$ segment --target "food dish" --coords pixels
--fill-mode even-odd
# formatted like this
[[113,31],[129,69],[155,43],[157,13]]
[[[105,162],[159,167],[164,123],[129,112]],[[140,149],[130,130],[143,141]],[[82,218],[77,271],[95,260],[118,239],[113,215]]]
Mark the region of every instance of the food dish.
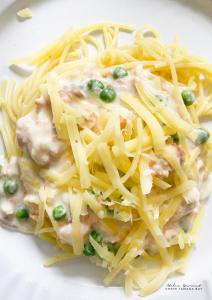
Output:
[[[53,258],[49,263],[83,253],[87,256],[92,256],[96,264],[111,269],[105,280],[107,285],[121,270],[125,270],[125,285],[127,295],[131,294],[133,286],[144,296],[158,288],[167,276],[176,271],[183,271],[185,260],[192,248],[202,212],[200,201],[208,197],[211,166],[211,137],[208,130],[199,128],[199,117],[211,115],[210,91],[204,96],[205,89],[211,81],[211,68],[204,60],[190,55],[175,42],[169,46],[162,44],[158,34],[153,28],[145,27],[135,33],[135,41],[132,45],[117,46],[119,30],[132,31],[131,27],[120,24],[97,24],[66,33],[60,40],[44,49],[37,55],[20,60],[14,60],[14,64],[23,63],[38,65],[33,74],[16,90],[14,81],[2,81],[1,94],[4,126],[1,130],[8,157],[18,156],[18,160],[13,158],[8,162],[2,159],[2,182],[4,199],[1,204],[1,220],[7,225],[16,227],[23,231],[34,232],[38,235],[54,242],[67,253],[62,256]],[[88,44],[94,45],[98,54],[90,57]],[[93,35],[100,31],[100,36]],[[21,173],[16,168],[17,162]],[[102,33],[104,44],[100,39]],[[17,143],[13,142],[16,135]]]

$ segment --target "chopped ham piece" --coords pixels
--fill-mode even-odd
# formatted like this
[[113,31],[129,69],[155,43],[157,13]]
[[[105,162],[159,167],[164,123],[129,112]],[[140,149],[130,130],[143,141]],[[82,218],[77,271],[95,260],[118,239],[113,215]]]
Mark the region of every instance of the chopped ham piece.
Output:
[[64,147],[62,142],[58,140],[54,127],[52,120],[52,117],[49,108],[44,106],[37,108],[18,120],[16,125],[17,125],[16,133],[18,142],[21,147],[25,148],[35,162],[39,165],[45,165],[49,163],[54,159],[59,156],[62,152]]
[[169,176],[169,172],[173,170],[172,169],[168,162],[165,159],[161,158],[158,162],[152,161],[151,160],[150,165],[152,172],[153,175],[158,176],[168,177]]

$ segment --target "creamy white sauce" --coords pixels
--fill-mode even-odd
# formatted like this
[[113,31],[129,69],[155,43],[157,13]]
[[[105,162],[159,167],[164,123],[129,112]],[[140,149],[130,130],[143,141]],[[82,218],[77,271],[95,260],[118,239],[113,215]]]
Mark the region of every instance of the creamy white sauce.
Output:
[[[19,230],[25,232],[32,232],[35,225],[34,221],[31,217],[27,220],[20,220],[15,216],[17,209],[23,207],[24,203],[24,199],[26,195],[24,188],[20,179],[20,175],[18,167],[18,162],[16,157],[12,157],[9,162],[3,157],[0,157],[0,164],[2,168],[0,175],[0,222],[5,225],[11,228]],[[6,194],[3,187],[4,182],[9,179],[15,179],[18,185],[18,191],[12,195]],[[31,215],[30,207],[29,209],[29,215]]]
[[[118,113],[124,124],[132,122],[134,117],[134,113],[120,105],[120,94],[127,93],[136,96],[138,96],[136,91],[135,84],[137,80],[142,82],[153,95],[160,95],[164,97],[165,101],[164,105],[165,105],[175,112],[177,111],[177,105],[174,96],[174,92],[173,85],[165,81],[159,82],[159,77],[143,69],[141,65],[137,66],[135,70],[128,72],[128,76],[121,78],[115,80],[112,76],[112,71],[108,71],[107,75],[103,75],[100,70],[96,68],[96,66],[91,64],[84,68],[83,73],[78,73],[70,79],[66,80],[61,79],[60,82],[61,89],[60,94],[63,100],[71,106],[80,116],[78,119],[78,124],[82,127],[87,127],[98,130],[98,119],[103,110],[109,110]],[[110,86],[115,90],[117,97],[113,103],[105,103],[99,99],[100,98],[87,90],[87,82],[91,79],[96,79],[101,81],[106,86]]]
[[193,187],[189,190],[183,194],[183,198],[185,199],[186,203],[199,203],[200,199],[200,193],[197,187],[195,186]]
[[[58,236],[61,240],[62,242],[66,242],[71,245],[72,245],[72,234],[73,226],[71,220],[68,221],[70,222],[63,224],[62,222],[61,226],[59,223],[58,232]],[[84,237],[85,241],[86,240],[86,236],[90,233],[93,228],[94,224],[96,224],[97,220],[97,218],[94,214],[90,213],[92,214],[84,216],[81,215],[81,228],[82,232],[81,232]]]
[[[120,104],[120,94],[124,92],[136,95],[135,85],[135,81],[136,75],[129,73],[126,77],[115,80],[112,77],[111,72],[108,72],[107,76],[103,76],[99,69],[92,65],[86,68],[82,74],[77,74],[76,77],[72,78],[68,80],[60,80],[60,85],[61,87],[60,94],[62,98],[66,103],[70,104],[71,108],[75,110],[78,115],[78,123],[82,128],[87,127],[98,130],[98,126],[99,118],[103,111],[110,111],[117,114],[123,120],[127,121],[122,123],[132,122],[134,118],[134,113],[125,108]],[[107,86],[112,87],[115,91],[117,95],[115,101],[112,103],[105,103],[96,95],[88,91],[87,86],[87,82],[91,79],[96,79],[102,81],[105,87]]]
[[[68,244],[72,245],[72,233],[73,227],[71,223],[69,223],[64,225],[63,225],[59,227],[58,231],[58,235],[60,239],[64,242],[68,243]],[[90,229],[91,229],[89,225],[82,223],[81,230],[82,228],[82,234],[83,236],[87,235],[90,231]]]
[[62,205],[65,207],[66,211],[66,215],[67,221],[71,221],[72,217],[71,218],[70,205],[70,194],[67,192],[63,192],[65,193],[61,193],[52,198],[51,203],[51,207],[52,209],[57,206]]

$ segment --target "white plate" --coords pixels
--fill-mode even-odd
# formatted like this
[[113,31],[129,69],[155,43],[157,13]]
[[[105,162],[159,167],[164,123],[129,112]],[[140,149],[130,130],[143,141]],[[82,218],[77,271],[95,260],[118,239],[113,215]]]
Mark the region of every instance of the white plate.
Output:
[[[71,26],[79,26],[95,22],[110,21],[125,22],[138,26],[148,23],[158,28],[165,40],[170,40],[175,34],[179,34],[183,44],[193,52],[212,59],[212,46],[211,41],[212,25],[211,21],[212,13],[212,2],[208,0],[191,1],[181,0],[177,1],[165,0],[78,0],[28,0],[24,1],[1,0],[0,5],[0,53],[0,78],[7,76],[15,76],[8,67],[11,58],[34,52],[44,44],[55,39]],[[0,228],[0,299],[9,300],[42,300],[60,300],[87,300],[108,299],[115,300],[124,299],[122,288],[116,287],[106,288],[101,285],[105,272],[91,264],[85,259],[61,263],[51,268],[44,268],[43,263],[45,259],[54,253],[54,249],[43,241],[40,241],[36,238],[12,232]],[[201,291],[193,290],[187,291],[179,290],[167,290],[167,283],[160,291],[147,298],[153,300],[175,300],[179,299],[194,300],[212,300],[212,241],[211,234],[212,222],[211,218],[212,206],[211,201],[207,206],[206,214],[197,245],[189,264],[189,270],[186,276],[171,278],[168,283],[184,286],[182,284],[201,284]],[[16,11],[27,6],[33,10],[33,19],[23,22],[17,22]],[[132,300],[141,298],[134,295]]]

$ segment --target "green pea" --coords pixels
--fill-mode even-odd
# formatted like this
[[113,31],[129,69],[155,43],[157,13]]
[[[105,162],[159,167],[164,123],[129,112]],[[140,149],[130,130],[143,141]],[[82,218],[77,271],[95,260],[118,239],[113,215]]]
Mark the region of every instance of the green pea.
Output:
[[96,253],[95,249],[93,247],[90,242],[88,244],[87,242],[84,246],[84,248],[83,252],[85,256],[94,256]]
[[94,230],[90,233],[91,236],[96,242],[101,243],[103,239],[102,235],[100,235],[102,234]]
[[193,104],[195,100],[194,94],[189,90],[183,90],[181,94],[183,101],[186,106],[189,106]]
[[87,86],[88,90],[94,92],[98,94],[104,87],[104,85],[101,81],[94,79],[92,79],[88,81]]
[[90,194],[91,194],[95,196],[96,194],[93,188],[92,187],[87,190]]
[[122,78],[128,76],[128,73],[124,68],[120,67],[116,67],[113,72],[112,75],[114,79]]
[[159,94],[155,95],[155,96],[157,99],[158,100],[161,102],[164,102],[165,100],[164,96],[163,96]]
[[171,137],[174,143],[179,144],[179,138],[178,133],[174,133],[176,134],[172,134]]
[[113,102],[114,101],[116,97],[116,93],[113,88],[109,87],[104,88],[100,93],[100,96],[101,100],[107,103]]
[[198,134],[195,142],[196,145],[200,145],[206,143],[210,136],[209,132],[206,129],[202,128],[198,128],[197,131]]
[[57,206],[53,209],[53,210],[52,214],[54,219],[57,221],[58,221],[66,217],[66,211],[64,206],[63,205],[59,205]]
[[113,243],[109,242],[107,244],[108,251],[112,252],[112,253],[116,254],[119,248],[119,245],[117,243]]
[[18,184],[16,180],[14,179],[7,179],[9,180],[5,180],[3,186],[4,192],[7,194],[11,195],[15,194],[18,190]]
[[17,209],[16,213],[16,217],[21,220],[25,220],[29,218],[29,214],[28,210],[24,207],[20,207],[22,208]]

